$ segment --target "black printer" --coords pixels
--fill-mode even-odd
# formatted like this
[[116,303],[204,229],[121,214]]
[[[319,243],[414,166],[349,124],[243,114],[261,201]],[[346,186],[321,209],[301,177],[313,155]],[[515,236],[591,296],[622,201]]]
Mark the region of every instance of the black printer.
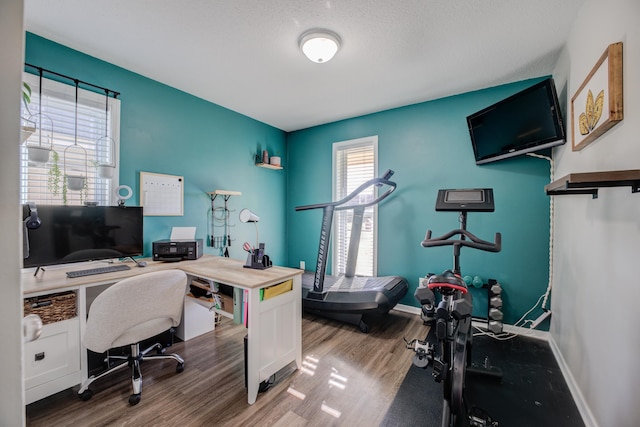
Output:
[[195,260],[201,257],[203,253],[203,239],[191,239],[177,240],[165,239],[152,242],[153,261],[172,261]]

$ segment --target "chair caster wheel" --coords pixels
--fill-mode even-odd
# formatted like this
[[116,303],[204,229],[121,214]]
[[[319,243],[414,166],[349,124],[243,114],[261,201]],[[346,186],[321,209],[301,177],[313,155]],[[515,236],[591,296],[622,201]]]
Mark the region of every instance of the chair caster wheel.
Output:
[[93,394],[93,392],[89,389],[87,389],[78,395],[79,397],[82,401],[87,401],[91,399]]
[[176,373],[180,373],[184,371],[184,363],[178,363],[176,367]]
[[141,394],[131,394],[128,401],[131,406],[135,405],[139,403],[141,399]]
[[270,387],[271,385],[272,384],[265,380],[259,384],[258,392],[261,393],[267,391]]
[[164,354],[166,351],[166,350],[161,344],[157,344],[156,351],[157,354],[160,355]]

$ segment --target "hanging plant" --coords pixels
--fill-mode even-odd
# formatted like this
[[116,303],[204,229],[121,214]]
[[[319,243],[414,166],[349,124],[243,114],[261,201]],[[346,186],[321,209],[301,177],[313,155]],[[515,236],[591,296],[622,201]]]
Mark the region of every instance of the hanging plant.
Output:
[[[23,117],[21,115],[21,131],[20,144],[24,143],[34,132],[36,129],[36,125],[34,121],[29,118]],[[31,112],[29,106],[31,99],[32,90],[29,84],[23,81],[22,90],[22,102],[27,113],[31,116]]]
[[61,193],[63,205],[67,205],[67,189],[66,176],[63,176],[62,172],[59,166],[59,155],[54,149],[52,152],[52,162],[48,172],[47,187],[53,196],[57,196]]
[[52,153],[53,160],[48,172],[47,188],[54,196],[58,196],[60,188],[62,173],[59,167],[59,154],[54,150]]
[[88,180],[86,179],[85,178],[83,187],[80,193],[80,204],[84,204],[88,199]]
[[22,100],[25,108],[28,113],[31,114],[29,107],[29,105],[31,101],[32,90],[30,86],[27,82],[23,82],[22,93]]
[[67,179],[66,174],[63,178],[62,183],[62,199],[63,205],[67,205]]

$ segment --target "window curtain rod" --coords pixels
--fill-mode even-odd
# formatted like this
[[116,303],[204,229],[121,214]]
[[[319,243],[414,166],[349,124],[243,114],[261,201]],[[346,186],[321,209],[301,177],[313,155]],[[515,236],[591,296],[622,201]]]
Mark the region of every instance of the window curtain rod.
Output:
[[33,65],[25,62],[25,66],[33,68],[37,70],[39,74],[44,72],[50,74],[58,76],[72,81],[76,84],[80,84],[88,86],[99,89],[105,93],[108,98],[110,92],[115,100],[120,94],[120,93],[113,90],[90,83],[81,80],[62,74]]

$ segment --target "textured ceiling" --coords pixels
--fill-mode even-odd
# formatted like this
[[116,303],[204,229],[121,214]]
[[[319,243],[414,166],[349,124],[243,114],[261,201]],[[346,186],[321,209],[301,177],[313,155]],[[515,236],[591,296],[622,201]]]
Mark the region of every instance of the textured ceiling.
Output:
[[[347,118],[544,75],[551,73],[575,17],[584,0],[322,0],[25,0],[25,26],[28,31],[179,89],[286,131],[292,131]],[[298,47],[298,38],[305,31],[314,27],[327,28],[338,33],[343,41],[342,47],[331,62],[318,65],[306,59]]]

